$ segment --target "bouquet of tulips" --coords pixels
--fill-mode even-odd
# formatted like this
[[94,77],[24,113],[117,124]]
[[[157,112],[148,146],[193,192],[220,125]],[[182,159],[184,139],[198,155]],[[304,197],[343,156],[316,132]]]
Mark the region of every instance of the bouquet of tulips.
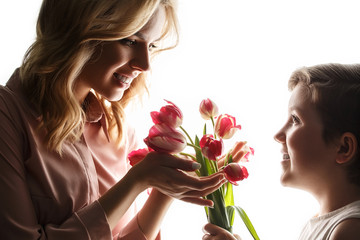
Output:
[[[259,239],[255,230],[252,224],[244,210],[238,206],[234,206],[233,185],[237,185],[237,182],[247,178],[249,173],[246,168],[237,162],[249,162],[249,156],[254,154],[254,149],[246,145],[244,141],[236,143],[238,150],[233,157],[232,153],[232,149],[223,155],[224,147],[223,139],[231,139],[237,130],[241,129],[241,125],[236,125],[236,118],[227,114],[218,115],[218,108],[214,102],[209,99],[204,99],[201,103],[199,109],[201,115],[204,120],[211,120],[213,133],[208,133],[206,124],[205,122],[201,139],[196,135],[193,140],[182,126],[183,115],[180,109],[172,102],[166,101],[168,104],[164,106],[158,111],[151,112],[151,117],[154,124],[150,129],[148,135],[144,140],[145,144],[149,147],[131,152],[128,156],[131,165],[134,165],[140,161],[151,151],[165,152],[171,154],[179,154],[187,156],[201,164],[201,168],[195,172],[200,176],[208,176],[222,170],[228,182],[214,192],[204,197],[211,200],[214,204],[213,208],[205,207],[206,214],[209,222],[232,232],[232,228],[234,220],[235,211],[237,211],[254,239]],[[181,152],[188,146],[194,149],[194,154]]]

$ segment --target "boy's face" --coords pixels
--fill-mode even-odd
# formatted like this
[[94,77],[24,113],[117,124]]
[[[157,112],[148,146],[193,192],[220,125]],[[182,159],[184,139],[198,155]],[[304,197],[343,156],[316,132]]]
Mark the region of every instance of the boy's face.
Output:
[[289,102],[288,111],[288,120],[281,130],[275,136],[275,140],[282,144],[282,159],[281,163],[283,170],[281,181],[284,186],[296,187],[311,192],[319,193],[325,189],[323,184],[325,179],[329,177],[334,169],[335,163],[336,150],[335,146],[326,144],[322,137],[323,125],[319,114],[316,109],[314,104],[310,100],[310,91],[305,87],[298,85],[293,91]]

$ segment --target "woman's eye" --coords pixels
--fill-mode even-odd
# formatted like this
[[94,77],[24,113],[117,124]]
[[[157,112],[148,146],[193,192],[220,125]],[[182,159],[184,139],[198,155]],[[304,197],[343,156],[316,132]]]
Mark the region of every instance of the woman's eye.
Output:
[[126,39],[121,39],[120,41],[121,43],[130,47],[136,45],[137,44],[136,40]]
[[153,44],[152,44],[149,46],[149,50],[153,50],[159,47],[157,46],[159,45]]

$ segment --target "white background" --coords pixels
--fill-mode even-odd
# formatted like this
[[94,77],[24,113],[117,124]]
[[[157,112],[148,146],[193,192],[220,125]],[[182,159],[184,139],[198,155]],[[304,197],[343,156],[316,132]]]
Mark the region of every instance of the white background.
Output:
[[[273,136],[286,120],[288,95],[287,80],[292,71],[301,66],[332,62],[347,63],[359,62],[360,50],[360,17],[356,0],[275,0],[271,1],[265,0],[182,0],[179,5],[179,16],[181,27],[181,41],[177,49],[162,54],[154,61],[150,99],[146,99],[144,107],[129,117],[137,127],[140,138],[146,137],[146,132],[151,125],[149,111],[156,110],[163,104],[162,99],[171,100],[181,108],[185,117],[183,126],[192,134],[201,134],[203,122],[198,113],[198,105],[203,98],[209,97],[217,103],[221,113],[226,113],[236,116],[238,122],[244,128],[234,136],[235,140],[247,140],[256,150],[255,156],[247,166],[250,174],[249,178],[238,186],[235,191],[235,202],[246,210],[254,225],[261,239],[270,239],[283,240],[296,239],[304,222],[316,212],[317,202],[305,192],[282,187],[279,182],[280,172],[280,145],[273,140]],[[34,39],[36,19],[41,0],[13,0],[0,2],[0,20],[1,28],[0,51],[0,83],[5,84],[15,68],[20,64],[24,53]],[[193,239],[201,239],[202,233],[201,228],[206,222],[205,213],[202,207],[175,201],[164,221],[162,231],[164,240]],[[245,239],[252,239],[237,216],[233,229]],[[231,146],[233,142],[228,140],[227,146]]]

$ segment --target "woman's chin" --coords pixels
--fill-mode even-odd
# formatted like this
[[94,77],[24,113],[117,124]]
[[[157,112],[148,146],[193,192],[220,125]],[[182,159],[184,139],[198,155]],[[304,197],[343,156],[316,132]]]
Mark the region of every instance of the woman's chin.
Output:
[[121,100],[123,96],[124,92],[119,93],[121,92],[114,94],[113,94],[109,96],[103,96],[104,98],[110,102],[117,102]]

